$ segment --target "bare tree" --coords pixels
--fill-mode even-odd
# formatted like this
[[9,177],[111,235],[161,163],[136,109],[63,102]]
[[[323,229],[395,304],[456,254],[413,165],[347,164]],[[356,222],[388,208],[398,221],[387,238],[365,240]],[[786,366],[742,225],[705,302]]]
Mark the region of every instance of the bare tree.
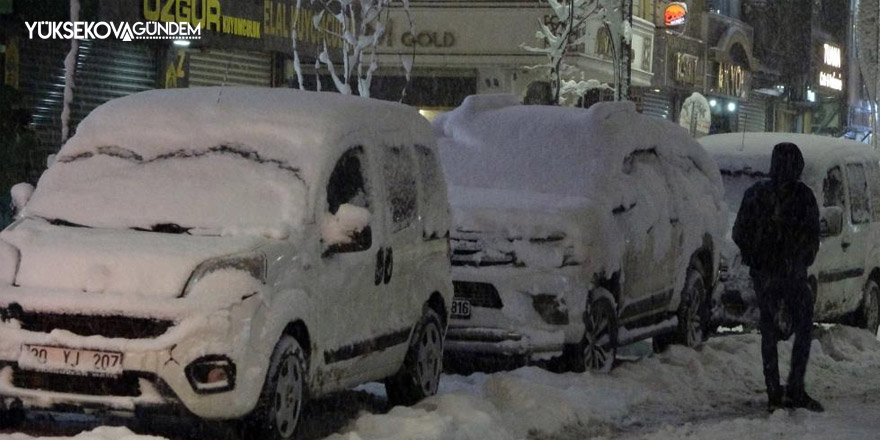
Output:
[[547,0],[553,14],[550,23],[539,22],[540,29],[536,32],[536,38],[544,42],[543,48],[521,44],[522,49],[546,56],[548,62],[535,66],[530,66],[529,69],[545,71],[552,88],[553,102],[559,105],[568,97],[582,97],[587,91],[598,88],[612,88],[595,80],[570,80],[565,78],[578,69],[565,61],[576,56],[584,56],[582,48],[590,36],[586,33],[586,26],[589,20],[599,20],[611,35],[613,51],[612,55],[615,74],[615,94],[618,99],[626,96],[620,64],[623,43],[627,42],[629,37],[618,0]]
[[[325,66],[330,74],[336,89],[343,94],[353,94],[353,88],[356,84],[358,96],[369,97],[373,75],[378,68],[378,60],[377,49],[384,35],[392,0],[308,0],[321,7],[321,11],[313,18],[315,28],[323,33],[323,50],[318,54],[316,67]],[[331,40],[341,42],[341,67],[334,62],[328,44]],[[294,61],[297,75],[300,79],[302,74],[299,68],[299,56],[296,49],[296,35],[294,32]],[[323,24],[325,15],[332,16],[338,26],[331,28]],[[401,0],[411,28],[413,24],[409,11],[409,0]],[[412,65],[412,59],[402,62],[408,79]]]

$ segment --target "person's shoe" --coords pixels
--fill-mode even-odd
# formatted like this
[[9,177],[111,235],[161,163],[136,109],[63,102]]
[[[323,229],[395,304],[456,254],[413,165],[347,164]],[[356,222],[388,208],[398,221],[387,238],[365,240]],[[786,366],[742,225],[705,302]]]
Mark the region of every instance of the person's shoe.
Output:
[[787,394],[784,386],[778,390],[774,392],[768,390],[768,400],[767,409],[769,413],[772,413],[779,409],[785,408]]
[[790,396],[791,403],[791,407],[796,408],[802,408],[812,412],[824,412],[824,408],[822,404],[809,396],[807,393],[803,392],[796,396]]

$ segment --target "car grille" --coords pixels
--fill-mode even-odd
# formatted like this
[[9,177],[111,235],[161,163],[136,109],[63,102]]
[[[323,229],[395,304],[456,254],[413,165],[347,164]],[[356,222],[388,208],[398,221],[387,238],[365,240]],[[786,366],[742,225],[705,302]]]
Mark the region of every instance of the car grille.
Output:
[[454,238],[450,240],[453,250],[451,261],[453,266],[485,266],[512,265],[516,263],[516,257],[514,252],[504,252],[496,250],[488,252],[479,240],[473,240]]
[[16,388],[63,393],[98,396],[111,396],[134,397],[141,395],[138,376],[131,372],[127,372],[118,377],[100,377],[80,376],[21,370],[15,369],[13,373],[12,383]]
[[48,333],[56,329],[65,330],[80,336],[101,336],[110,338],[141,339],[155,338],[165,333],[174,325],[173,321],[121,316],[100,316],[69,314],[39,313],[24,311],[18,306],[14,304],[0,311],[4,319],[14,319],[20,321],[22,329],[35,332]]
[[469,301],[471,306],[484,308],[501,309],[503,304],[497,289],[490,283],[473,282],[453,281],[455,299],[465,300]]

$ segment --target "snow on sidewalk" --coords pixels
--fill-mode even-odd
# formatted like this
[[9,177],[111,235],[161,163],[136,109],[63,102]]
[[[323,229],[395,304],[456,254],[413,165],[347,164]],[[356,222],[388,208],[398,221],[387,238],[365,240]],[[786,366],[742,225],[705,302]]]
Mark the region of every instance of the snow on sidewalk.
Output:
[[[330,436],[326,440],[415,439],[459,440],[620,438],[627,437],[654,440],[673,438],[728,438],[719,435],[739,433],[729,438],[775,438],[773,432],[803,434],[804,438],[873,439],[877,421],[869,417],[861,422],[864,429],[846,426],[853,421],[839,405],[859,406],[849,399],[874,391],[880,396],[880,342],[865,331],[839,326],[817,332],[807,378],[808,390],[829,407],[829,412],[816,417],[802,411],[767,415],[760,355],[760,336],[756,334],[736,335],[712,339],[699,352],[677,346],[660,355],[619,366],[609,375],[581,374],[556,374],[532,367],[492,375],[446,376],[441,385],[441,394],[409,408],[397,407],[383,415],[365,414],[354,421],[347,432]],[[782,374],[787,374],[790,343],[779,344]],[[756,432],[768,437],[753,437]]]
[[[674,346],[664,353],[633,362],[624,362],[607,375],[570,373],[556,374],[532,366],[509,372],[443,377],[440,394],[411,407],[395,407],[383,415],[366,411],[351,420],[347,426],[325,440],[572,440],[576,439],[617,440],[721,440],[797,438],[807,440],[877,440],[880,425],[880,341],[869,333],[845,326],[817,330],[807,377],[808,391],[827,406],[826,414],[782,410],[767,415],[760,355],[760,334],[734,335],[714,338],[698,351]],[[160,437],[139,436],[124,428],[103,427],[71,437],[43,437],[61,440],[160,440]],[[790,342],[780,344],[781,371],[785,377],[790,350]],[[22,434],[0,435],[0,440],[27,440],[36,438]],[[360,389],[381,395],[382,385],[370,384]]]
[[120,427],[99,427],[91,431],[84,432],[72,437],[34,437],[23,434],[8,434],[0,435],[0,440],[29,440],[33,439],[54,440],[164,440],[160,437],[155,437],[135,434],[126,428]]

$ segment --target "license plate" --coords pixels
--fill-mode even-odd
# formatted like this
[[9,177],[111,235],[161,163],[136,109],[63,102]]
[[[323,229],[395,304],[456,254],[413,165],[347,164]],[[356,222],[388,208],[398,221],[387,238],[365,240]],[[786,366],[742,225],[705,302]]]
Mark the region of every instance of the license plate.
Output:
[[105,376],[112,377],[121,375],[123,371],[123,357],[122,353],[30,345],[23,345],[18,362],[19,368],[38,371],[76,375],[97,376]]
[[453,299],[452,304],[451,317],[458,319],[469,319],[471,316],[471,303],[467,300],[457,299]]

